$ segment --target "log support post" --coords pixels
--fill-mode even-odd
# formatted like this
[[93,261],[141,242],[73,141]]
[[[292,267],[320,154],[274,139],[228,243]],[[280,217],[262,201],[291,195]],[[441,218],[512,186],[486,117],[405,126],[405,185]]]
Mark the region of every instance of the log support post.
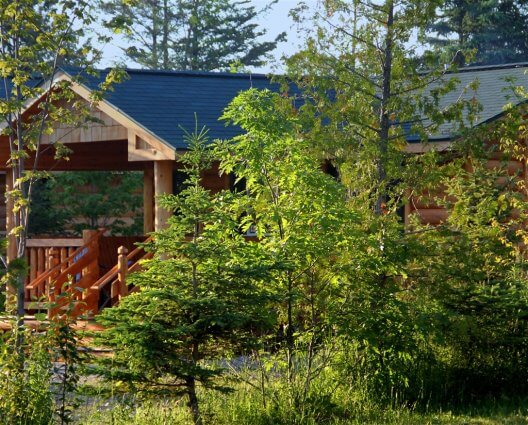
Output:
[[172,212],[162,207],[159,201],[159,196],[165,194],[172,194],[173,190],[173,161],[163,160],[163,161],[154,161],[154,181],[155,203],[155,230],[158,231],[163,229],[166,225],[168,218],[171,216]]
[[143,175],[143,203],[144,221],[143,219],[144,227],[144,234],[146,235],[154,231],[154,170],[152,166],[145,168]]
[[83,276],[89,276],[89,279],[95,282],[99,277],[100,270],[99,267],[99,239],[97,236],[100,232],[96,230],[83,230],[82,237],[83,241],[83,245],[88,247],[88,250],[95,252],[95,260],[89,264],[83,272]]

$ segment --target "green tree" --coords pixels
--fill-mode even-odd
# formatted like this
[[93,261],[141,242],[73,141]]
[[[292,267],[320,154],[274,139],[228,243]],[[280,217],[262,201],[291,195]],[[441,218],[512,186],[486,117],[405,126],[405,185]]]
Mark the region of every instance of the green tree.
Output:
[[285,34],[281,34],[273,41],[259,41],[267,33],[253,21],[264,11],[258,11],[246,0],[229,1],[225,0],[209,0],[205,1],[191,0],[161,0],[139,1],[125,3],[114,0],[110,2],[102,2],[103,9],[109,13],[131,23],[130,31],[124,35],[130,46],[125,49],[126,56],[144,67],[152,69],[175,70],[228,70],[231,64],[236,63],[245,66],[259,66],[263,64],[268,53],[273,50]]
[[[298,113],[305,126],[304,138],[321,161],[328,160],[335,164],[340,180],[347,189],[347,207],[361,218],[361,224],[357,229],[364,237],[354,239],[354,246],[343,256],[344,268],[349,268],[341,283],[348,303],[332,316],[340,335],[355,350],[357,363],[347,365],[355,371],[354,380],[370,376],[365,385],[373,389],[375,399],[393,401],[398,395],[405,398],[422,360],[428,356],[426,340],[430,329],[421,304],[416,301],[417,291],[408,290],[402,283],[415,254],[422,252],[412,239],[407,237],[400,213],[412,188],[423,187],[424,170],[436,171],[435,153],[412,156],[406,153],[407,139],[426,144],[430,136],[435,134],[440,124],[450,123],[454,134],[464,129],[476,111],[475,106],[461,101],[442,109],[439,105],[441,97],[456,87],[456,81],[447,74],[444,65],[436,69],[437,59],[426,54],[420,66],[414,61],[418,47],[414,41],[416,32],[420,41],[433,21],[440,2],[415,0],[399,1],[326,1],[307,22],[312,31],[303,50],[288,60],[289,75],[301,90],[302,102]],[[299,9],[295,14],[302,26],[304,20],[303,9]]]
[[474,0],[451,0],[443,3],[440,9],[440,13],[435,22],[430,25],[430,30],[437,35],[428,39],[430,43],[446,56],[457,57],[458,65],[478,64],[480,65],[519,62],[525,61],[528,53],[528,31],[525,24],[528,16],[528,3],[524,0],[509,0],[505,1],[495,0],[478,1]]
[[409,269],[408,284],[422,289],[424,295],[440,307],[436,332],[440,334],[435,344],[435,361],[443,371],[444,381],[441,387],[435,383],[428,391],[440,400],[467,400],[471,398],[525,393],[528,370],[526,359],[528,329],[526,320],[528,313],[528,294],[525,244],[528,239],[526,231],[527,192],[525,172],[522,166],[527,161],[525,111],[522,106],[511,104],[506,110],[502,120],[470,131],[454,144],[455,156],[438,167],[435,180],[430,182],[426,202],[444,206],[450,213],[444,224],[435,229],[414,223],[412,236],[424,249]]
[[[13,225],[9,237],[13,251],[9,252],[8,258],[2,258],[7,268],[8,287],[13,296],[9,301],[17,306],[15,310],[20,325],[23,325],[24,307],[24,262],[30,203],[35,182],[44,174],[38,171],[38,153],[41,148],[42,136],[52,131],[52,122],[59,122],[79,126],[89,120],[89,108],[75,101],[68,81],[59,81],[53,88],[43,83],[55,79],[62,58],[73,57],[74,53],[69,49],[75,48],[75,57],[84,64],[84,70],[89,70],[98,56],[98,52],[87,39],[79,50],[75,41],[89,36],[93,21],[88,2],[57,1],[52,3],[32,0],[0,1],[0,70],[4,90],[1,101],[2,134],[7,138],[11,157],[8,164],[7,180],[12,187],[6,193],[10,207],[7,212],[8,221]],[[112,81],[118,80],[119,73],[111,72],[99,90],[94,93],[94,102],[101,98],[102,93]],[[34,115],[25,114],[27,103],[40,99]],[[66,155],[66,150],[61,143],[56,143],[53,148],[58,157]],[[32,152],[37,152],[32,168],[26,168],[26,161]],[[48,25],[38,26],[43,21]],[[43,7],[49,4],[49,10]]]
[[312,383],[332,356],[328,337],[332,332],[332,310],[339,310],[343,301],[342,286],[342,264],[340,260],[354,245],[353,238],[357,236],[359,217],[346,207],[344,186],[322,170],[319,157],[310,150],[310,143],[304,136],[304,122],[296,115],[292,99],[269,91],[250,90],[239,94],[225,110],[222,119],[243,129],[243,134],[218,145],[218,154],[221,159],[220,170],[234,174],[239,181],[243,181],[252,200],[246,224],[256,226],[260,246],[283,267],[274,271],[268,284],[279,301],[276,306],[279,312],[279,326],[276,330],[281,356],[272,356],[269,363],[286,375],[290,407],[303,417],[310,396],[321,397],[312,393]]
[[[337,167],[340,177],[354,195],[349,200],[359,208],[369,208],[379,217],[393,217],[402,201],[404,185],[394,184],[406,178],[406,173],[415,165],[404,161],[407,136],[418,142],[426,142],[442,123],[453,122],[453,133],[462,125],[462,112],[470,106],[462,101],[443,109],[439,108],[439,98],[456,87],[456,80],[446,75],[446,70],[432,67],[434,62],[430,56],[423,58],[429,73],[417,66],[414,58],[417,46],[411,42],[415,31],[423,34],[433,19],[438,2],[411,0],[397,3],[389,0],[380,3],[357,1],[327,1],[307,23],[314,28],[307,40],[305,49],[289,58],[289,77],[301,88],[304,105],[299,108],[307,121],[316,117],[308,136],[323,159],[330,159]],[[305,22],[300,10],[295,16],[301,22]]]
[[177,195],[167,195],[162,198],[164,207],[174,211],[166,229],[155,233],[153,243],[148,247],[155,257],[143,264],[144,270],[132,276],[129,281],[140,290],[122,300],[117,307],[103,311],[98,320],[107,328],[102,335],[103,343],[113,348],[113,358],[108,362],[110,377],[128,384],[138,390],[187,395],[189,407],[196,424],[203,422],[196,390],[197,384],[225,391],[215,378],[223,372],[222,362],[255,346],[255,335],[267,329],[274,321],[273,309],[266,308],[269,298],[269,292],[265,284],[272,262],[264,254],[261,245],[246,242],[240,228],[239,218],[248,206],[244,195],[225,191],[214,195],[201,186],[200,172],[211,165],[211,153],[205,146],[205,132],[192,136],[189,152],[182,156],[181,160],[188,175],[185,188]]

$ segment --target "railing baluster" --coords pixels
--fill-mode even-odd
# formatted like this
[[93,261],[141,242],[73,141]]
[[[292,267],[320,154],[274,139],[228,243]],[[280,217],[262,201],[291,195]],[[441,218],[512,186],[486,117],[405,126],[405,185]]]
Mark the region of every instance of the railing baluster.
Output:
[[67,266],[64,262],[68,256],[68,248],[66,247],[62,247],[60,250],[60,263],[62,264],[61,271],[64,271]]
[[45,268],[45,260],[46,262],[45,256],[45,252],[44,248],[39,248],[38,250],[37,269],[37,277],[44,272]]
[[33,281],[37,276],[37,250],[34,248],[28,248],[30,255],[29,265],[30,271],[29,275],[30,277],[30,281]]

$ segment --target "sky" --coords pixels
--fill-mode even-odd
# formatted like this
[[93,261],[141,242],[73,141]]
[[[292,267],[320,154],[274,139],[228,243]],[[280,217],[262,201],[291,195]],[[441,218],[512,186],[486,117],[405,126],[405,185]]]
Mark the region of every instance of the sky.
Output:
[[[254,72],[268,73],[269,72],[280,72],[282,68],[280,62],[280,58],[284,55],[290,55],[297,51],[301,40],[297,34],[292,20],[288,15],[290,10],[299,4],[299,0],[279,0],[271,10],[259,17],[257,23],[263,28],[267,30],[266,40],[272,40],[279,34],[284,31],[287,33],[287,41],[279,44],[276,50],[272,52],[274,59],[271,63],[263,67],[253,69]],[[113,41],[109,44],[103,47],[103,59],[101,63],[102,67],[112,66],[115,62],[119,62],[124,59],[124,55],[120,47],[127,44],[119,37],[114,37]],[[257,10],[261,9],[269,2],[266,0],[252,0],[251,3],[255,6]],[[307,5],[314,6],[318,0],[303,0]],[[138,68],[139,66],[132,62],[127,63],[128,68]]]

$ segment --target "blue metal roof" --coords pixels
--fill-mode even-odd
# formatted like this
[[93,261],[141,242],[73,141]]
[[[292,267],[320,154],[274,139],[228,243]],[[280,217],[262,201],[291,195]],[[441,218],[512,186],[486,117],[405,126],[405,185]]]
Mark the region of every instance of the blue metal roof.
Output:
[[[235,126],[226,126],[224,122],[218,121],[224,109],[239,92],[251,88],[279,90],[279,84],[271,83],[267,76],[259,74],[241,74],[206,72],[128,70],[129,78],[114,86],[113,90],[106,93],[105,100],[139,124],[148,131],[177,149],[185,149],[184,130],[191,132],[195,129],[197,119],[199,128],[204,126],[209,129],[210,139],[231,138],[241,131]],[[99,83],[103,81],[109,71],[100,71],[100,77],[83,76],[82,82],[88,89],[96,89]],[[72,70],[65,70],[68,74],[72,75]]]
[[[204,126],[209,129],[209,136],[213,139],[219,138],[224,139],[231,138],[240,133],[240,129],[234,126],[226,126],[219,118],[230,101],[239,93],[250,88],[280,90],[279,84],[271,82],[269,77],[261,74],[241,74],[210,72],[176,71],[159,71],[126,69],[129,78],[114,86],[113,90],[106,93],[105,100],[142,127],[147,131],[176,149],[183,149],[187,147],[184,138],[185,130],[192,132],[195,127],[197,118],[199,128]],[[526,72],[527,64],[517,64],[498,67],[468,68],[454,75],[462,81],[461,88],[476,77],[484,83],[478,93],[469,93],[479,99],[484,107],[481,117],[484,122],[499,117],[506,100],[498,98],[507,81],[499,77],[517,73],[522,86],[528,87]],[[81,72],[82,76],[81,80],[88,89],[96,89],[111,70],[102,70],[97,77]],[[448,122],[439,134],[431,136],[430,141],[439,140],[449,140],[453,135]],[[461,90],[455,90],[442,98],[442,103],[449,104],[457,101]],[[410,124],[402,124],[409,143],[416,143],[421,140],[416,134],[410,134]],[[64,68],[63,71],[78,80],[80,70],[73,68]],[[289,94],[298,95],[299,90],[291,84]],[[5,96],[2,85],[0,83],[0,96]],[[35,77],[35,84],[42,81]],[[298,106],[302,103],[300,99]]]

